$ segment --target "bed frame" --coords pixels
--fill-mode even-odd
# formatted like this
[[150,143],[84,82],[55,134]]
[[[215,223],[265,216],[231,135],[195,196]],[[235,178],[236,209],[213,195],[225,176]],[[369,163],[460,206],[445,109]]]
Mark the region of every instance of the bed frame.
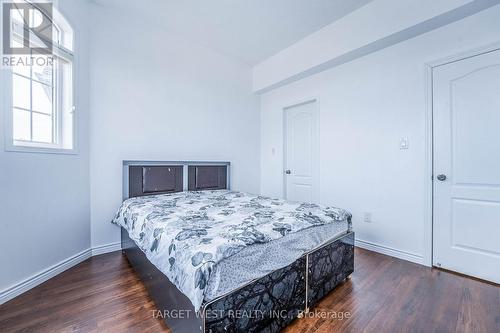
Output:
[[[148,290],[158,309],[157,317],[163,318],[173,332],[200,332],[204,333],[227,332],[279,332],[296,318],[307,312],[334,288],[350,276],[354,269],[354,234],[351,229],[351,221],[349,221],[349,228],[347,233],[329,241],[305,254],[294,262],[263,277],[252,281],[229,293],[208,302],[204,302],[200,311],[196,312],[189,299],[172,284],[169,279],[150,262],[145,255],[130,238],[126,230],[121,227],[121,237],[122,251]],[[124,161],[124,198],[164,193],[172,193],[184,190],[230,189],[229,162],[164,162]]]

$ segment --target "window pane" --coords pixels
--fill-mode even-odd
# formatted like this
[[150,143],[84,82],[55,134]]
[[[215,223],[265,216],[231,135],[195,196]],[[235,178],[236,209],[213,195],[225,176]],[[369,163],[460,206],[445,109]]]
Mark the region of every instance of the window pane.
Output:
[[17,66],[12,66],[12,68],[13,72],[27,77],[30,77],[30,66],[16,65]]
[[24,18],[22,12],[18,9],[11,9],[10,12],[10,16],[12,20],[12,21],[17,22],[21,24],[25,23],[24,22]]
[[53,127],[52,118],[50,115],[45,115],[41,114],[33,113],[33,141],[49,143],[52,143],[52,131]]
[[14,74],[13,77],[13,106],[28,109],[30,109],[30,80]]
[[37,9],[32,8],[28,10],[29,16],[29,26],[32,27],[39,27],[43,22],[43,17],[41,12]]
[[[29,40],[29,47],[32,48],[47,48],[49,45],[40,38],[35,34],[31,32],[30,31]],[[43,37],[43,30],[40,35],[40,37]],[[49,37],[48,40],[50,40]]]
[[30,112],[28,111],[17,109],[13,109],[13,136],[14,140],[30,140]]
[[14,48],[23,48],[23,45],[21,41],[22,36],[19,36],[15,35],[13,39],[12,37],[10,41],[10,46]]
[[32,98],[33,100],[33,110],[36,111],[45,113],[51,115],[52,113],[52,87],[48,86],[34,81],[32,82],[33,94]]
[[52,66],[49,60],[46,56],[41,56],[37,54],[33,54],[37,59],[33,65],[33,79],[40,81],[48,85],[52,85]]
[[[30,77],[30,66],[17,65],[12,67],[14,73],[17,73],[23,75],[27,77]],[[14,39],[12,39],[11,42],[11,46],[15,48],[22,48],[23,46],[22,44]]]

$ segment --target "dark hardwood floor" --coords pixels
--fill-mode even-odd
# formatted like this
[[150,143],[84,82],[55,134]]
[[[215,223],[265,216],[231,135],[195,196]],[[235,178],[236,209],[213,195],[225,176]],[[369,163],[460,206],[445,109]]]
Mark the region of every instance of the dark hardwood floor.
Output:
[[[465,277],[442,271],[428,268],[361,249],[356,249],[355,271],[351,278],[326,297],[308,316],[294,321],[284,332],[378,332],[500,332],[500,287]],[[140,281],[119,251],[91,258],[0,307],[0,332],[170,332],[162,321],[153,317],[154,305]]]

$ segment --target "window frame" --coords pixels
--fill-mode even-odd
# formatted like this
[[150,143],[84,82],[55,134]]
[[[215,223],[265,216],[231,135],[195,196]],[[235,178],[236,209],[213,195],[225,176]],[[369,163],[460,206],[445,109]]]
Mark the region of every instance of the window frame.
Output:
[[[48,153],[49,154],[64,154],[75,155],[79,153],[78,146],[78,114],[76,111],[76,71],[78,59],[74,56],[77,52],[77,45],[74,38],[74,29],[72,28],[73,52],[62,45],[62,40],[53,44],[53,51],[54,63],[53,78],[54,82],[53,91],[53,116],[56,120],[56,124],[53,128],[54,134],[58,140],[54,143],[48,143],[29,141],[15,140],[13,134],[14,127],[13,120],[14,113],[13,96],[13,76],[18,74],[14,73],[13,68],[2,68],[0,75],[0,80],[4,88],[2,96],[4,115],[4,146],[6,152]],[[72,113],[71,135],[72,144],[72,148],[65,148],[62,141],[63,125],[62,117],[64,112]],[[63,81],[63,77],[61,61],[67,62],[71,82],[69,86],[65,86],[61,87]],[[71,97],[72,105],[69,105],[70,110],[63,111],[63,97],[60,91],[67,90]],[[58,38],[62,38],[62,31],[57,22],[52,22],[61,34]],[[26,112],[32,113],[33,109]],[[67,22],[63,24],[70,26]],[[32,77],[29,84],[32,84]],[[63,15],[56,13],[61,17]],[[56,11],[56,7],[52,10]]]

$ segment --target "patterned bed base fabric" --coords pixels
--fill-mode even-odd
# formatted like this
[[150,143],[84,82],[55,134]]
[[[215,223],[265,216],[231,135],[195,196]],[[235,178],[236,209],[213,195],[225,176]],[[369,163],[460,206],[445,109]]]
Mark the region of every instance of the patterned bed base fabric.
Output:
[[348,277],[354,271],[354,233],[350,233],[305,255],[286,267],[275,271],[229,294],[204,305],[204,325],[206,333],[224,332],[265,332],[270,333],[279,332],[298,316],[303,311],[307,311],[316,304],[322,298]]
[[315,305],[325,296],[354,271],[354,234],[350,233],[342,238],[341,241],[334,242],[320,248],[308,255],[308,292],[307,305],[309,308]]
[[206,307],[204,311],[206,332],[278,332],[296,317],[300,311],[305,308],[306,286],[306,260],[303,256],[290,265],[276,271],[226,296],[211,303]]

